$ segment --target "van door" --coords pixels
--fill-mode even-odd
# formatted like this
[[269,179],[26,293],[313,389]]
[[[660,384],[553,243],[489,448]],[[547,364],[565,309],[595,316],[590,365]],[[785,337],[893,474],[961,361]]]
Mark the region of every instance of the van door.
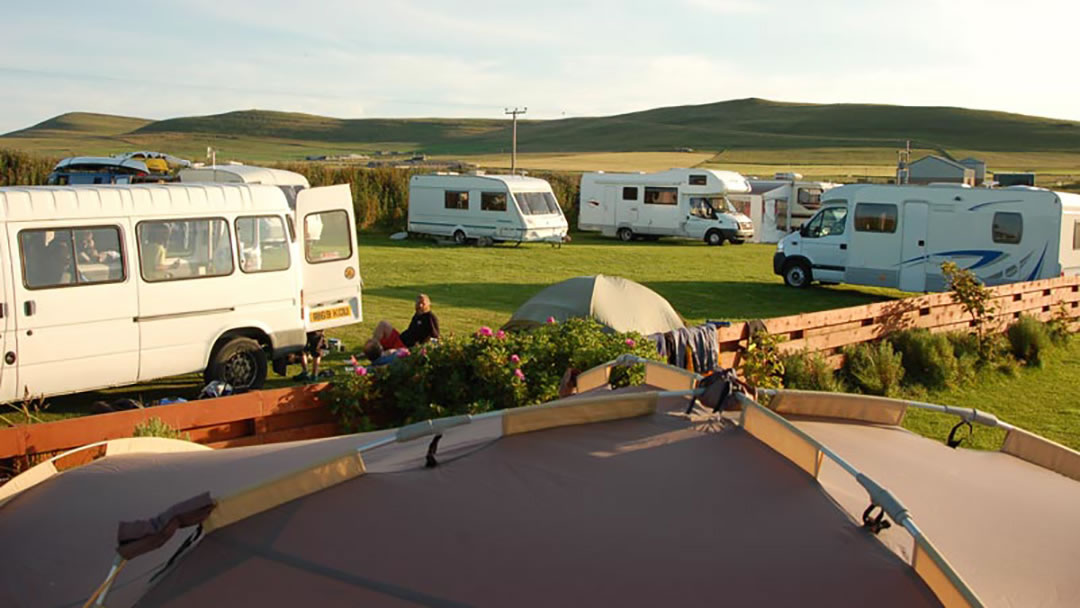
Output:
[[[640,219],[640,198],[641,196],[639,187],[622,187],[623,195],[618,203],[616,207],[615,222],[616,227],[628,226],[635,230],[639,227]],[[629,190],[633,190],[634,198],[628,198]]]
[[16,339],[7,341],[7,349],[14,352],[18,369],[16,397],[58,394],[131,383],[136,380],[139,356],[137,297],[133,273],[138,270],[124,244],[131,227],[127,218],[99,219],[82,225],[63,225],[56,222],[21,222],[8,224],[8,239],[16,275],[13,280]]
[[832,206],[824,209],[807,224],[801,235],[803,254],[809,259],[813,278],[820,281],[831,282],[844,282],[848,259],[848,212],[845,206]]
[[361,290],[355,223],[350,186],[343,184],[304,190],[297,194],[297,217],[298,231],[302,238],[302,312],[306,330],[311,331],[346,325],[362,321]]
[[901,228],[902,232],[902,249],[901,253],[899,287],[900,291],[915,292],[925,291],[926,285],[927,250],[926,245],[928,233],[928,202],[905,201]]
[[[8,264],[6,260],[14,260],[13,256],[9,255],[4,242],[0,242],[0,355],[6,360],[0,364],[0,403],[10,402],[16,399],[17,367],[13,364],[17,361],[8,363],[6,359],[10,357],[15,357],[14,348],[14,341],[12,316],[13,312],[9,290],[9,284],[6,279],[6,270],[18,268],[16,264]],[[10,368],[6,373],[3,368]],[[11,338],[9,342],[9,334],[11,334]],[[9,351],[8,345],[12,347]],[[1,240],[6,242],[6,238]]]

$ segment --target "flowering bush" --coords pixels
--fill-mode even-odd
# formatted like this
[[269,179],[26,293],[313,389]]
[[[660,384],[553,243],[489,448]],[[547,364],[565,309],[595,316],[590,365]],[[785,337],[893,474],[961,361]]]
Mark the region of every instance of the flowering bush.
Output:
[[[525,333],[496,333],[485,327],[466,337],[446,336],[437,344],[414,350],[388,365],[370,369],[367,373],[342,374],[335,377],[324,397],[345,428],[352,431],[391,427],[440,416],[475,413],[549,401],[557,398],[559,383],[565,371],[570,367],[583,371],[627,353],[658,360],[654,344],[637,333],[610,333],[594,320],[572,319],[563,323],[552,322]],[[643,381],[643,369],[618,368],[612,372],[612,384],[623,385]]]

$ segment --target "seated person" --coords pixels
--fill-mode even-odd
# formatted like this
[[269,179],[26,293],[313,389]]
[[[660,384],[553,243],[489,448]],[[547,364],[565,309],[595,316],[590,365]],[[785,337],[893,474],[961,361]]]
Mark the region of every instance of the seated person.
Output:
[[370,362],[369,369],[389,364],[397,359],[395,350],[384,350],[378,339],[372,338],[365,344],[364,355]]
[[440,335],[438,320],[435,314],[431,310],[431,305],[429,297],[422,293],[417,296],[415,304],[415,312],[407,329],[400,333],[387,321],[380,321],[373,334],[373,339],[379,342],[383,349],[405,348],[424,343],[432,339],[438,339]]
[[172,271],[180,267],[179,259],[170,265],[166,261],[166,246],[169,236],[169,230],[162,224],[150,224],[146,232],[145,241],[141,249],[141,260],[144,277],[148,280],[160,280],[172,278]]

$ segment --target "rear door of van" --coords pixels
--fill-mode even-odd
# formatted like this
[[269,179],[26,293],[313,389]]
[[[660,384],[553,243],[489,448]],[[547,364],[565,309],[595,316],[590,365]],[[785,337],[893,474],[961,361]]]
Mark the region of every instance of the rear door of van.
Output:
[[297,229],[301,236],[302,290],[302,312],[307,332],[362,322],[361,284],[355,220],[350,187],[346,184],[308,189],[298,192],[296,204]]

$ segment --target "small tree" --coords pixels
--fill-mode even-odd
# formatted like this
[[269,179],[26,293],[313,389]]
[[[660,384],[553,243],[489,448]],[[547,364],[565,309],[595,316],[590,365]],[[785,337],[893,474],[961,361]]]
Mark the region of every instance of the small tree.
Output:
[[946,284],[952,292],[951,296],[953,301],[961,305],[965,311],[971,318],[977,333],[982,336],[984,322],[992,317],[994,308],[990,301],[993,293],[968,269],[962,269],[952,262],[943,262],[941,268]]
[[747,384],[756,388],[782,388],[785,369],[783,357],[778,346],[785,338],[783,335],[771,334],[766,331],[760,330],[752,333],[747,346],[743,351],[741,359],[741,370],[743,378]]

